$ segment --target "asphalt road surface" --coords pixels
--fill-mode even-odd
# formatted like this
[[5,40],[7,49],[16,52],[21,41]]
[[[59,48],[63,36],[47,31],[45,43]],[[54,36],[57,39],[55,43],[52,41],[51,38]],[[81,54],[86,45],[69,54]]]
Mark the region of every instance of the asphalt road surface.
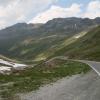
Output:
[[75,75],[71,77],[67,77],[57,81],[57,82],[54,83],[50,85],[45,85],[47,86],[42,87],[38,90],[34,92],[35,91],[28,93],[24,94],[20,94],[20,100],[100,100],[100,78],[93,70],[87,73],[88,74]]
[[[69,60],[81,62],[87,64],[100,76],[100,62],[93,61],[83,60],[79,60],[69,59]],[[50,60],[59,59],[68,60],[68,57],[64,56],[59,56],[55,57],[52,59]]]
[[88,64],[100,77],[100,62],[92,61],[80,60],[78,61]]
[[[66,77],[57,81],[57,82],[47,85],[43,87],[39,87],[41,88],[39,90],[24,94],[19,94],[19,96],[20,100],[100,100],[100,75],[99,77],[100,73],[100,62],[90,61],[81,60],[77,60],[77,61],[85,63],[89,65],[93,70],[92,70],[86,74],[75,75],[71,77]],[[67,58],[63,57],[60,59],[66,59],[67,61]]]

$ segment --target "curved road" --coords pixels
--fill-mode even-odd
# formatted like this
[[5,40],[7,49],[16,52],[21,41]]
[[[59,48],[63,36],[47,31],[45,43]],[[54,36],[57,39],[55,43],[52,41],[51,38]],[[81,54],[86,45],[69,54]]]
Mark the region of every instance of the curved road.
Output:
[[67,58],[69,57],[63,56],[60,56],[56,57],[50,60],[57,59],[69,60],[81,62],[87,64],[100,76],[100,62],[94,61],[82,60],[69,59]]
[[[21,100],[100,100],[100,76],[99,78],[100,72],[100,62],[91,61],[81,60],[74,60],[72,61],[77,61],[88,64],[93,70],[92,70],[86,74],[75,75],[71,77],[66,77],[50,85],[46,85],[46,86],[40,88],[38,91],[34,92],[35,91],[28,93],[24,94],[20,94],[20,96]],[[67,60],[67,57],[61,56],[60,57],[52,58],[55,59],[62,59]]]
[[100,62],[93,61],[81,60],[76,60],[87,64],[100,76]]

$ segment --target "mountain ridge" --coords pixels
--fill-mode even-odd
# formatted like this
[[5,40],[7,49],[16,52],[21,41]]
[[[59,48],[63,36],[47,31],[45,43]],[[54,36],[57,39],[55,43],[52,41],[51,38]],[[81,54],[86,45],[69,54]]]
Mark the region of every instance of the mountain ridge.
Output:
[[40,57],[40,58],[44,56],[43,53],[43,52],[47,51],[46,56],[47,54],[49,49],[52,53],[54,49],[55,51],[55,46],[56,46],[60,44],[64,41],[65,41],[69,38],[83,31],[87,31],[93,29],[91,28],[98,26],[96,25],[100,25],[100,19],[99,17],[94,19],[84,18],[79,18],[73,17],[71,18],[57,18],[49,21],[45,24],[36,24],[38,25],[33,24],[19,23],[2,30],[0,30],[0,45],[1,49],[0,50],[0,54],[2,54],[9,57],[21,58],[22,59],[36,59]]

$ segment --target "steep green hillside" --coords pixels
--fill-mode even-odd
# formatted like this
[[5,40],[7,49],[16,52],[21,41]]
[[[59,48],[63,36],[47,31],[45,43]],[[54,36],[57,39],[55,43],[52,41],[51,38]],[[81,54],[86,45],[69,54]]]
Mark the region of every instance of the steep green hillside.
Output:
[[66,46],[63,48],[59,50],[55,53],[56,54],[52,56],[65,55],[70,58],[85,59],[96,60],[100,61],[100,26],[99,26],[95,28],[90,31],[84,36],[80,38],[75,42],[67,46]]
[[30,60],[34,61],[33,60],[36,62],[37,61],[44,60],[55,53],[55,51],[57,51],[61,49],[66,46],[67,46],[76,41],[77,41],[77,39],[85,35],[87,33],[84,31],[82,32],[77,34],[72,36],[73,37],[69,37],[60,35],[53,35],[37,39],[38,40],[34,40],[30,38],[29,40],[26,40],[22,42],[18,45],[15,46],[10,49],[9,50],[9,55],[10,55],[14,54],[13,55],[12,57],[14,58],[23,59],[25,62],[25,59],[28,63],[28,59],[30,62]]
[[38,24],[33,24],[19,23],[5,29],[1,30],[0,31],[0,54],[2,54],[9,57],[14,58],[20,60],[18,59],[27,60],[33,60],[37,61],[42,60],[54,54],[54,51],[58,51],[57,50],[62,48],[73,42],[74,42],[77,40],[77,36],[76,38],[72,37],[74,36],[78,33],[83,32],[81,31],[86,31],[91,28],[95,26],[100,24],[100,18],[91,19],[85,18],[84,19],[80,18],[76,18],[72,17],[73,18],[60,18],[54,19],[50,21],[45,24],[41,24],[37,25]]
[[46,53],[50,48],[54,48],[55,45],[59,45],[64,39],[66,37],[62,36],[52,35],[50,36],[49,36],[37,39],[30,38],[26,40],[21,42],[20,44],[16,45],[9,49],[9,55],[12,55],[12,57],[17,58],[23,59],[24,60],[31,59],[42,60],[44,59],[49,55],[51,54],[47,54],[43,55],[43,54],[46,50]]

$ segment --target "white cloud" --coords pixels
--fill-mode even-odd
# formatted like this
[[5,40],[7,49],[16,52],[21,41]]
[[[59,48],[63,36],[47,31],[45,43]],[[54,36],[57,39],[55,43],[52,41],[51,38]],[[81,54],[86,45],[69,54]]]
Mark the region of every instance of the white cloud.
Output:
[[87,17],[91,18],[100,17],[100,1],[98,0],[94,1],[91,1],[88,5],[85,13],[83,13],[82,17],[83,15],[83,17]]
[[51,8],[44,12],[39,14],[29,22],[38,23],[45,23],[49,20],[53,19],[54,18],[58,18],[58,17],[62,18],[74,16],[78,17],[80,15],[81,9],[80,10],[81,5],[77,4],[73,4],[68,8],[64,8],[57,6],[51,6]]
[[[70,17],[74,17],[72,16],[81,17],[87,17],[91,18],[100,17],[100,0],[91,0],[89,4],[83,6],[83,4],[81,7],[81,4],[72,4],[70,7],[62,8],[63,7],[52,5],[59,0],[0,0],[0,28],[1,28],[14,24],[18,22],[27,22],[40,23],[44,23],[54,18],[63,17],[61,18]],[[85,9],[85,11],[82,10]]]
[[[46,11],[39,14],[30,21],[32,23],[44,23],[48,21],[48,20],[52,20],[50,19],[61,17],[59,18],[72,17],[84,17],[82,18],[86,17],[91,18],[100,17],[100,1],[99,0],[95,0],[95,1],[88,2],[90,3],[86,5],[88,6],[84,5],[84,6],[80,4],[73,4],[68,8],[64,8],[57,6],[53,6],[49,9]],[[86,11],[83,10],[84,8],[85,10]]]
[[9,5],[7,4],[13,1],[17,1],[15,0],[0,0],[0,5],[5,6]]
[[1,21],[0,26],[1,28],[5,26],[11,25],[18,22],[24,22],[22,21],[26,22],[25,21],[27,22],[31,17],[32,16],[33,16],[38,13],[44,10],[51,4],[55,1],[53,0],[38,0],[40,1],[36,0],[2,0],[4,1],[0,0],[0,23]]

